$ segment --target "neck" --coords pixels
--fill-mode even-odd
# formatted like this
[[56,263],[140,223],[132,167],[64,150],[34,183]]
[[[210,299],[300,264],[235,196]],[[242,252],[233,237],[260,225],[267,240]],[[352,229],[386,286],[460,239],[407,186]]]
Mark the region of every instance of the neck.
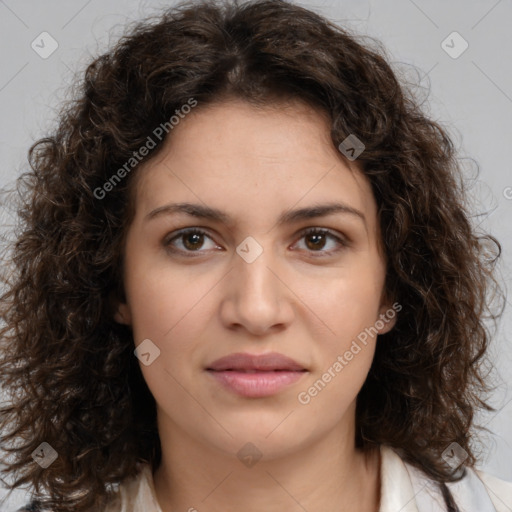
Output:
[[378,512],[380,497],[380,458],[378,449],[366,454],[355,448],[353,439],[349,442],[340,441],[339,432],[334,431],[318,440],[287,455],[271,459],[265,455],[252,466],[244,465],[236,455],[223,452],[189,437],[185,432],[174,431],[172,436],[161,436],[162,460],[154,475],[155,494],[163,512],[187,511],[192,512],[223,512],[227,510],[243,510],[247,512],[276,512],[306,510],[310,512],[353,512]]

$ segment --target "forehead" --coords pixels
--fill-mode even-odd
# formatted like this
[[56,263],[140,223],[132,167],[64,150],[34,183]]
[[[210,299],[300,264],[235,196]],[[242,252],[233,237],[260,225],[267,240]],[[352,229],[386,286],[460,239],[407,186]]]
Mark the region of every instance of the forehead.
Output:
[[145,166],[143,162],[137,172],[136,209],[141,214],[177,198],[184,200],[199,201],[214,207],[233,211],[234,215],[247,216],[252,209],[276,213],[284,208],[312,203],[342,201],[365,213],[370,219],[376,215],[376,207],[369,182],[356,163],[344,159],[332,143],[329,123],[326,116],[308,105],[296,102],[259,108],[238,100],[233,100],[197,107],[174,127],[158,156]]

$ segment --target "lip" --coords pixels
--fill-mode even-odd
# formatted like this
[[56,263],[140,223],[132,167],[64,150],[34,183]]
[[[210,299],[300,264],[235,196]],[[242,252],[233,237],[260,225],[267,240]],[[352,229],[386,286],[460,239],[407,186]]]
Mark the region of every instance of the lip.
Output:
[[277,352],[262,354],[234,353],[216,360],[207,367],[207,370],[221,371],[228,370],[246,371],[250,370],[271,371],[281,370],[296,371],[302,371],[307,369],[294,360]]
[[298,381],[308,370],[292,359],[279,353],[271,353],[259,355],[253,355],[245,353],[235,353],[217,360],[206,368],[207,372],[218,382],[226,388],[240,396],[256,398],[274,395],[288,386]]

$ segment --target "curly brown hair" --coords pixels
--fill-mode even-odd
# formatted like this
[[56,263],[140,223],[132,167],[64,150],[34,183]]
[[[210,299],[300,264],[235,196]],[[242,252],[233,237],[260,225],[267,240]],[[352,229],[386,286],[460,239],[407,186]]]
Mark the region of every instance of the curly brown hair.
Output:
[[[158,467],[161,455],[154,400],[142,376],[130,328],[113,321],[113,301],[124,298],[122,276],[124,239],[133,215],[135,167],[100,200],[98,192],[146,141],[148,136],[193,97],[200,107],[227,98],[239,98],[258,106],[297,98],[329,116],[332,143],[337,147],[350,134],[355,134],[366,146],[357,161],[371,184],[376,201],[387,261],[386,291],[403,306],[394,329],[377,344],[373,365],[357,400],[357,445],[364,450],[384,443],[395,448],[404,458],[441,483],[456,478],[440,457],[447,446],[456,441],[468,454],[465,466],[475,465],[473,417],[477,408],[490,408],[483,397],[489,390],[483,361],[490,337],[486,318],[497,319],[489,296],[501,290],[493,273],[501,248],[497,240],[473,228],[461,167],[447,129],[425,116],[416,97],[389,64],[389,58],[379,41],[352,34],[311,11],[281,0],[265,0],[238,5],[208,1],[182,4],[132,26],[111,50],[95,59],[87,68],[77,96],[62,106],[58,129],[33,144],[28,153],[31,170],[17,180],[19,231],[9,251],[2,305],[0,383],[8,399],[0,411],[0,445],[10,458],[2,472],[17,475],[11,489],[29,483],[43,504],[58,512],[101,510],[123,478],[136,475],[142,461]],[[58,458],[45,470],[33,461],[32,453],[45,441],[58,452]],[[143,161],[156,158],[168,133]]]

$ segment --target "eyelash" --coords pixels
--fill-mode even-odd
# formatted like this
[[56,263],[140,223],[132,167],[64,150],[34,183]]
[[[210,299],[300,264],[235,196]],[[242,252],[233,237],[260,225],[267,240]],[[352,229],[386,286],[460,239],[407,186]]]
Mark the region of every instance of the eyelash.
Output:
[[[317,228],[313,227],[303,230],[300,234],[300,239],[312,234],[326,235],[336,241],[341,247],[327,251],[320,250],[316,251],[310,250],[309,252],[315,257],[323,257],[330,256],[344,249],[349,246],[349,243],[329,230],[324,228]],[[172,252],[185,254],[189,257],[198,257],[193,253],[201,254],[199,253],[206,252],[200,250],[194,251],[178,249],[172,247],[172,242],[187,235],[192,234],[204,235],[211,239],[211,238],[208,232],[198,228],[193,227],[180,230],[174,234],[171,238],[167,237],[164,239],[163,244],[165,248]]]

